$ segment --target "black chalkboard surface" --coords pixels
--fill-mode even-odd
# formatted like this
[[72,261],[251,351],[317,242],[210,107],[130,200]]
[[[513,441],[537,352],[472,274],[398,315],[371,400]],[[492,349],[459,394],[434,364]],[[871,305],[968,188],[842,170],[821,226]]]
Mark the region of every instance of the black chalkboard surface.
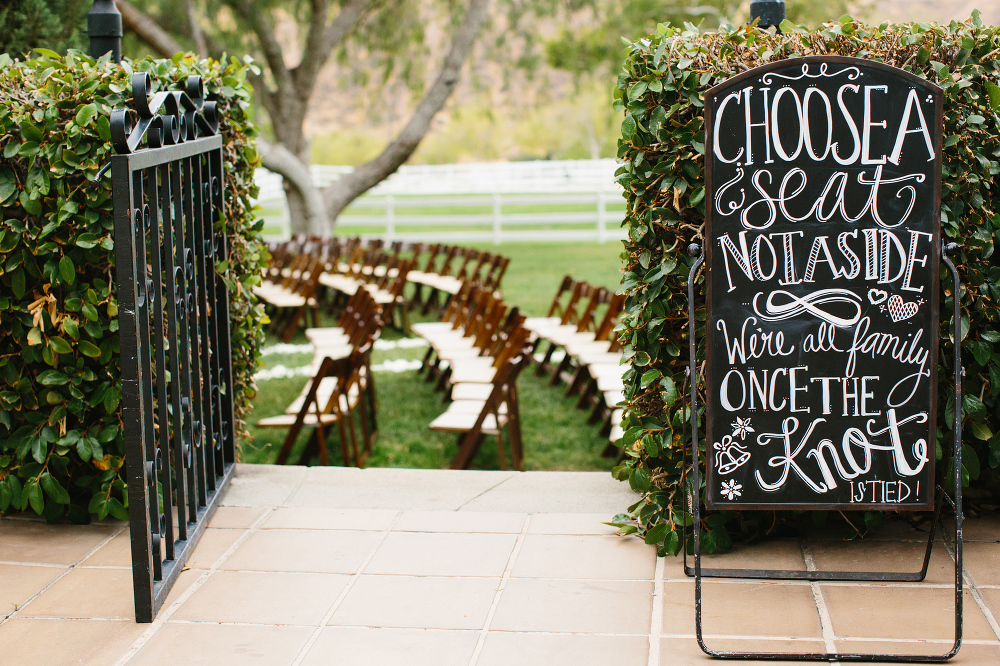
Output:
[[940,88],[901,70],[872,61],[835,56],[789,59],[746,71],[706,92],[707,498],[709,508],[927,509],[932,505],[934,485],[937,334],[939,318],[940,202],[942,99]]

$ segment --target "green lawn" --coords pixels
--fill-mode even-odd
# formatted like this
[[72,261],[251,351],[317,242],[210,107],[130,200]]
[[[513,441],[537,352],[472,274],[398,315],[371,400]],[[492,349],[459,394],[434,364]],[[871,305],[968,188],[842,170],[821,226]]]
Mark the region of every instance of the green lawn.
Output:
[[[413,370],[401,372],[375,372],[378,405],[379,435],[368,465],[377,467],[446,468],[457,450],[457,435],[431,431],[427,424],[446,409],[446,402]],[[607,441],[598,434],[598,426],[586,424],[587,413],[574,408],[576,399],[564,397],[565,386],[554,387],[534,376],[534,366],[529,366],[518,380],[526,470],[610,470],[615,461],[601,455]],[[593,243],[511,243],[498,246],[484,244],[479,247],[504,254],[512,259],[502,285],[506,300],[531,315],[544,315],[564,274],[613,288],[619,284],[619,241],[601,245]],[[261,418],[281,413],[308,381],[305,376],[261,380],[248,423],[254,441],[243,444],[243,461],[260,463],[273,462],[286,431],[255,428],[253,424]],[[306,352],[270,353],[262,358],[265,370],[282,365],[289,369],[308,365],[312,353]],[[420,359],[426,348],[375,349],[371,360],[374,366],[397,359]],[[495,440],[489,436],[471,466],[477,469],[497,469],[499,465]],[[400,332],[387,328],[382,337],[386,341],[399,340]],[[340,464],[338,443],[331,443],[332,464]],[[306,441],[304,434],[296,445],[293,462]],[[291,344],[305,344],[305,336],[299,331]],[[332,325],[334,320],[324,317],[323,325]],[[277,343],[269,337],[267,348]]]

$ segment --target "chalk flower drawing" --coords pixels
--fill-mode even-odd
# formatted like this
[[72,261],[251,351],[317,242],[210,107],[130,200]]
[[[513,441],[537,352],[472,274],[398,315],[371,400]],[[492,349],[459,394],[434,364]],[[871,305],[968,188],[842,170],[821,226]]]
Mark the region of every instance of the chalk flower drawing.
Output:
[[735,422],[730,425],[734,428],[733,437],[739,437],[742,441],[748,433],[755,433],[755,429],[751,426],[751,421],[750,417],[743,419],[737,417]]
[[742,484],[740,484],[734,479],[727,481],[723,481],[721,490],[721,494],[731,501],[741,495]]
[[713,448],[717,451],[715,460],[717,472],[724,475],[731,473],[749,461],[751,454],[742,447],[738,442],[734,441],[732,436],[726,435],[721,442],[714,443]]

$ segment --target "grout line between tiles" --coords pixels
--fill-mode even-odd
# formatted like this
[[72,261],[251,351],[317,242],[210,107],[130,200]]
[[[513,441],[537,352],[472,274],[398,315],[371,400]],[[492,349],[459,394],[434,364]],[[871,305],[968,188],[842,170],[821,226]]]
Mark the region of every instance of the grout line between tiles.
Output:
[[[809,583],[817,610],[826,651],[833,654],[837,651],[831,616],[820,584],[816,580]],[[811,548],[803,544],[801,548],[803,558],[807,571],[816,571],[817,569]]]
[[402,516],[402,512],[396,512],[394,517],[370,549],[368,554],[358,567],[339,595],[334,601],[309,638],[300,650],[293,661],[291,666],[299,666],[317,641],[322,632],[354,586],[359,578]]
[[456,508],[455,511],[461,511],[466,506],[477,499],[490,492],[512,479],[515,475],[514,473],[510,473],[509,475],[495,484],[485,489],[481,492],[463,503]]
[[470,659],[469,666],[476,666],[482,651],[494,617],[507,582],[510,578],[516,561],[530,526],[532,515],[528,514],[525,519],[499,583],[492,603],[486,618],[474,651]]
[[68,565],[52,565],[59,567],[65,567],[64,571],[58,575],[20,605],[11,613],[5,616],[0,616],[0,627],[13,617],[20,616],[21,611],[41,595],[79,566],[87,559],[92,556],[122,532],[128,529],[128,525],[124,524],[102,540],[94,547],[82,555],[78,560]]
[[648,645],[649,650],[647,666],[660,666],[660,639],[663,623],[664,585],[663,576],[665,568],[665,557],[657,557],[654,575],[654,584]]
[[162,608],[150,625],[115,662],[113,666],[122,666],[132,659],[141,649],[170,618],[197,590],[201,588],[214,573],[245,543],[258,531],[263,523],[274,511],[273,507],[267,509],[261,516],[257,518],[245,532],[167,608]]

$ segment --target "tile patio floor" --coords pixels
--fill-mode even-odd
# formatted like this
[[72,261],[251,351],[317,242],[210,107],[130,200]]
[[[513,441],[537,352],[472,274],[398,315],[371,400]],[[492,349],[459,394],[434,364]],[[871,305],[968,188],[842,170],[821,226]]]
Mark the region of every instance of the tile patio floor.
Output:
[[[515,665],[661,665],[709,663],[694,641],[693,586],[676,558],[658,559],[640,540],[616,538],[603,522],[632,502],[635,494],[606,474],[473,472],[242,466],[176,587],[153,624],[134,624],[127,528],[121,523],[53,527],[26,517],[0,519],[0,664],[160,664]],[[720,649],[829,651],[944,652],[950,647],[953,628],[952,558],[947,547],[939,543],[934,551],[927,583],[912,584],[705,581],[704,622],[709,644]],[[709,565],[769,568],[919,568],[922,535],[899,523],[867,541],[847,544],[837,540],[773,541],[717,557]],[[1000,664],[1000,517],[966,521],[965,643],[954,664]]]

